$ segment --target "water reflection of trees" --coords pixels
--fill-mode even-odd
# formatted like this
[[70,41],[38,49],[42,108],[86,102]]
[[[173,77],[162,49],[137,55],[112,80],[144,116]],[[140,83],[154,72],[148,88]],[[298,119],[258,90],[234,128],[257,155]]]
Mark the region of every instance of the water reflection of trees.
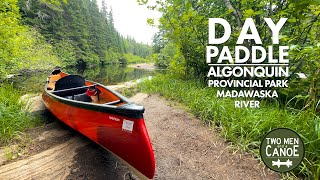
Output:
[[[100,67],[94,67],[86,69],[68,68],[64,68],[63,71],[70,74],[75,74],[80,75],[89,80],[95,81],[105,85],[111,85],[129,81],[153,75],[153,71],[141,69],[134,68],[123,65],[115,64],[117,65],[107,65]],[[26,74],[14,80],[14,83],[17,88],[26,93],[40,93],[43,89],[44,84],[48,75],[50,72],[50,70],[46,71],[36,72]]]
[[83,76],[84,78],[98,82],[106,85],[115,84],[128,81],[137,79],[148,76],[153,74],[153,72],[148,70],[132,68],[133,67],[128,67],[124,65],[116,64],[112,65],[106,65],[104,66],[85,69],[76,69],[74,68],[67,72],[72,72],[72,74],[78,74]]

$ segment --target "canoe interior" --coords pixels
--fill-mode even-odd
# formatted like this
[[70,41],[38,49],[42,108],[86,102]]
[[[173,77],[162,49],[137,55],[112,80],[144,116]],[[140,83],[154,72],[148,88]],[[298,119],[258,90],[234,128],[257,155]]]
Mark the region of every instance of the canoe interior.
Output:
[[[120,106],[129,103],[120,98],[112,92],[104,87],[100,86],[100,85],[90,81],[85,81],[85,86],[78,87],[65,89],[55,91],[55,83],[60,79],[64,77],[68,76],[68,74],[62,72],[56,75],[51,75],[47,87],[51,87],[51,90],[46,89],[49,92],[60,97],[72,100],[77,100],[77,97],[85,94],[89,87],[95,85],[100,91],[99,98],[98,102],[94,102],[97,104],[102,104],[116,106]],[[78,101],[82,101],[80,100],[78,100]]]

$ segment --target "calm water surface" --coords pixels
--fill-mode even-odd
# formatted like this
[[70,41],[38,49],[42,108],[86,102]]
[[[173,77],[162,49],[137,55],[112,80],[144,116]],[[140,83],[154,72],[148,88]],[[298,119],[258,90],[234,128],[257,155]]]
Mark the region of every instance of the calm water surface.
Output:
[[[124,65],[120,65],[116,64],[117,65],[108,65],[101,67],[89,68],[85,69],[69,68],[61,69],[65,72],[71,74],[75,74],[80,75],[86,79],[94,81],[106,85],[112,85],[120,83],[147,77],[152,76],[157,72],[153,70],[140,69],[129,67]],[[44,71],[33,73],[24,73],[23,76],[18,76],[20,77],[14,79],[14,86],[20,90],[25,93],[38,93],[42,92],[47,76],[50,74],[51,70]]]

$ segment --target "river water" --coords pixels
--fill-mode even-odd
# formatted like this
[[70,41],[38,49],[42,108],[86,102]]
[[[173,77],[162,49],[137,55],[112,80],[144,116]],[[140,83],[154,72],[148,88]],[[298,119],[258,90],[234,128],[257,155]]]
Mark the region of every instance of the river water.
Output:
[[[87,69],[67,68],[61,70],[70,74],[75,74],[80,75],[86,79],[94,81],[106,85],[114,85],[123,82],[144,78],[149,76],[153,76],[157,71],[146,69],[135,68],[124,65],[116,64],[111,65],[106,65],[102,67],[86,68]],[[24,93],[39,93],[43,91],[44,86],[46,79],[52,70],[48,70],[46,71],[40,71],[23,73],[22,76],[13,79],[13,83],[15,87]]]

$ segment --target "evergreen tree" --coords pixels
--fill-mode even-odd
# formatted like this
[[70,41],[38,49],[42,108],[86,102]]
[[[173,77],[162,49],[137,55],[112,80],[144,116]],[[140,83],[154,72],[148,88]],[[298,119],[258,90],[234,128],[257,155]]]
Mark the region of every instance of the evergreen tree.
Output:
[[48,42],[54,45],[54,50],[63,61],[63,65],[68,66],[80,65],[83,66],[93,66],[101,64],[117,63],[124,53],[131,53],[138,56],[146,57],[149,52],[150,47],[135,42],[132,38],[128,41],[120,35],[120,33],[115,29],[112,9],[111,7],[109,12],[105,1],[102,1],[102,7],[100,11],[96,0],[73,0],[66,3],[62,0],[58,1],[54,4],[39,0],[31,0],[27,1],[20,0],[19,4],[21,11],[23,22],[37,29],[45,38]]

